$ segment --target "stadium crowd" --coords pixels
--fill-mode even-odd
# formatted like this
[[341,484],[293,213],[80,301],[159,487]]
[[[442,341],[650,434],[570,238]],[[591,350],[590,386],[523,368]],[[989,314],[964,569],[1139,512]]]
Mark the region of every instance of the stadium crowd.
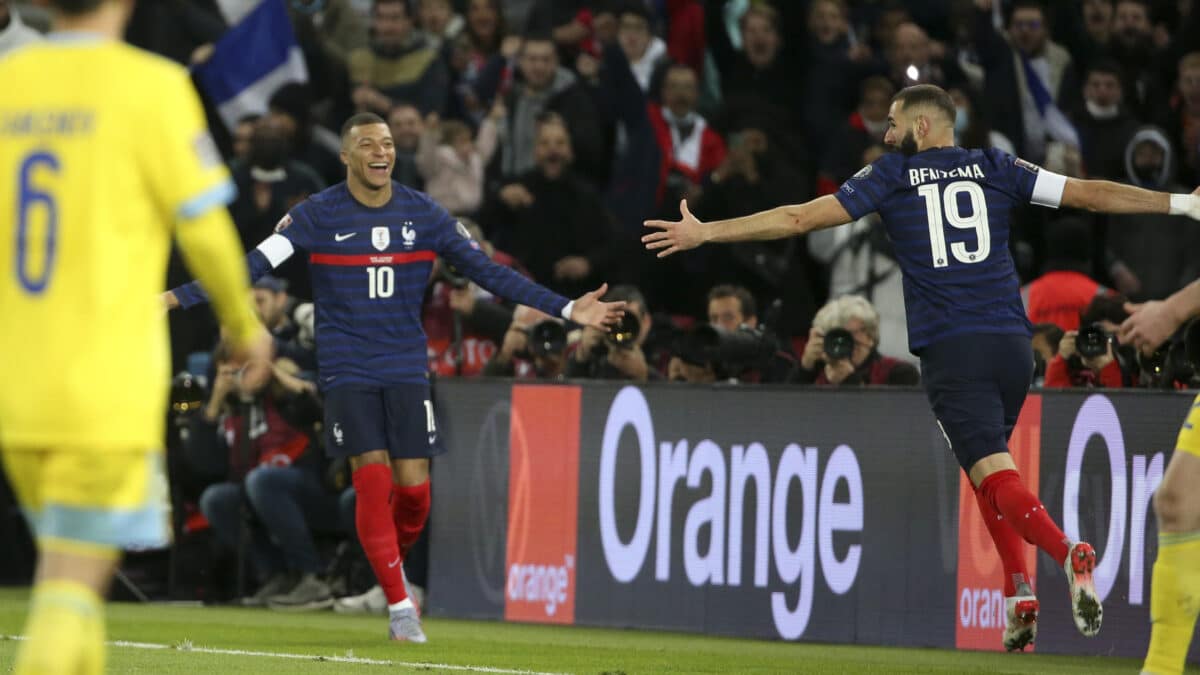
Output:
[[[206,100],[209,123],[239,190],[231,211],[246,250],[265,238],[292,206],[344,177],[336,131],[353,112],[373,111],[387,119],[398,151],[393,179],[428,193],[466,225],[489,256],[570,298],[609,281],[611,298],[629,303],[625,321],[613,333],[575,329],[530,308],[505,306],[442,263],[423,309],[430,371],[442,377],[590,378],[816,385],[915,385],[920,377],[907,344],[900,273],[877,215],[781,244],[747,243],[689,251],[659,262],[639,244],[643,219],[676,216],[682,198],[700,219],[728,218],[829,193],[882,154],[890,98],[907,85],[932,82],[949,90],[957,106],[957,142],[968,148],[996,147],[1068,176],[1105,178],[1160,190],[1189,192],[1200,180],[1200,4],[1191,0],[776,0],[286,0],[308,80],[281,83],[263,110],[226,125],[212,100]],[[179,452],[173,461],[183,529],[206,521],[228,550],[245,549],[260,588],[248,601],[288,609],[330,605],[335,595],[365,588],[331,586],[317,550],[321,532],[353,532],[353,502],[344,467],[326,465],[320,453],[310,284],[305,261],[293,259],[254,288],[259,316],[276,336],[278,359],[270,371],[233,376],[207,310],[171,314]],[[1039,382],[1045,386],[1190,387],[1196,382],[1179,343],[1147,358],[1111,340],[1126,302],[1164,297],[1200,275],[1197,232],[1182,216],[1113,216],[1030,208],[1015,216],[1011,247],[1035,335]],[[228,23],[218,0],[140,1],[127,31],[128,42],[189,66],[208,62]],[[29,3],[0,0],[0,53],[39,37],[47,17]],[[166,285],[176,287],[190,278],[176,256]],[[382,602],[378,591],[343,605],[350,610]],[[245,542],[241,520],[255,523]]]

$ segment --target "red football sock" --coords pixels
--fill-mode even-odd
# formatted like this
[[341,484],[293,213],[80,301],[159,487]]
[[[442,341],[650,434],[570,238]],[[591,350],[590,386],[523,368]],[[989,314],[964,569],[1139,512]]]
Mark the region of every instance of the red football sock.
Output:
[[1069,549],[1067,537],[1048,515],[1044,506],[1021,482],[1018,472],[1012,470],[1003,470],[990,475],[980,484],[978,491],[1025,540],[1052,556],[1060,568],[1066,559]]
[[406,555],[408,550],[417,540],[426,522],[430,509],[430,482],[428,479],[419,485],[409,486],[394,485],[393,512],[393,517],[400,551]]
[[360,543],[390,604],[402,601],[407,597],[401,573],[401,560],[398,546],[396,529],[392,519],[392,468],[385,464],[367,464],[354,471],[352,477],[356,495],[356,528]]
[[1024,541],[1014,528],[1009,525],[984,496],[982,491],[976,489],[975,493],[979,509],[984,522],[1000,556],[1004,572],[1004,597],[1012,597],[1016,595],[1016,585],[1020,583],[1028,583],[1029,578],[1025,566],[1023,551]]

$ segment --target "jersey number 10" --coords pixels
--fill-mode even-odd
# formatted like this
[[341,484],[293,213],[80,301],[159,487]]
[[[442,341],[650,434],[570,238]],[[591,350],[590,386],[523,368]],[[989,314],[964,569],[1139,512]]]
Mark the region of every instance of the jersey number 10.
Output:
[[[58,220],[57,205],[53,195],[34,186],[32,179],[35,170],[44,166],[50,173],[57,173],[60,169],[59,159],[46,151],[28,154],[20,164],[19,173],[16,238],[15,245],[16,271],[19,283],[26,292],[36,295],[45,291],[53,268]],[[43,247],[40,274],[33,271],[30,262],[30,249],[34,247],[30,233],[32,217],[39,206],[44,219]]]
[[[963,241],[950,244],[949,251],[957,261],[968,264],[978,263],[988,258],[990,251],[990,235],[985,196],[983,190],[977,183],[969,181],[957,181],[948,184],[939,195],[939,185],[935,183],[919,186],[918,193],[925,198],[934,269],[948,266],[947,246],[943,222],[961,230],[975,230],[977,239],[977,247],[971,251]],[[957,196],[961,194],[966,194],[970,201],[971,216],[962,217]]]
[[367,267],[369,291],[369,299],[384,298],[392,297],[394,290],[394,270],[390,267]]

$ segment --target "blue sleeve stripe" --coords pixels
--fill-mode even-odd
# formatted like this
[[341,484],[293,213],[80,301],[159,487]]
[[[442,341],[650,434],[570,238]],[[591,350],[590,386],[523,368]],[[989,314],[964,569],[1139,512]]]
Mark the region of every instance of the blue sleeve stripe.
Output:
[[185,201],[177,210],[177,217],[180,221],[193,219],[218,206],[223,206],[232,202],[237,197],[237,188],[231,180],[227,179],[222,182],[195,196]]

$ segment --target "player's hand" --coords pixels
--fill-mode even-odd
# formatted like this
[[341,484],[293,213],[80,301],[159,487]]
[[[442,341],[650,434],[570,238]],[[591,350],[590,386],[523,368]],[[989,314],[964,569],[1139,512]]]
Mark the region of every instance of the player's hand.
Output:
[[810,328],[809,338],[801,356],[801,366],[806,370],[810,371],[814,370],[818,362],[822,360],[824,353],[823,332],[815,327]]
[[662,258],[677,252],[693,249],[704,243],[701,230],[703,224],[689,211],[686,200],[680,200],[681,221],[648,220],[644,222],[645,227],[661,230],[641,237],[648,250],[659,250],[657,257]]
[[1060,341],[1058,348],[1058,356],[1060,356],[1065,360],[1070,359],[1076,352],[1076,338],[1078,334],[1077,330],[1066,331]]
[[576,323],[603,331],[616,324],[624,314],[626,305],[625,301],[609,302],[604,302],[599,299],[607,292],[608,288],[606,283],[596,290],[585,294],[574,300],[570,319]]
[[273,371],[271,365],[274,354],[274,341],[271,335],[260,325],[252,338],[243,345],[235,345],[232,351],[232,362],[242,368],[242,386],[248,389],[253,388],[260,383],[265,384],[270,378]]
[[1123,344],[1129,344],[1145,353],[1151,353],[1174,333],[1184,321],[1166,301],[1151,301],[1143,303],[1125,303],[1125,310],[1131,314],[1120,326],[1117,333],[1119,341]]
[[178,308],[180,304],[175,294],[171,291],[161,293],[160,298],[164,308],[168,311]]

